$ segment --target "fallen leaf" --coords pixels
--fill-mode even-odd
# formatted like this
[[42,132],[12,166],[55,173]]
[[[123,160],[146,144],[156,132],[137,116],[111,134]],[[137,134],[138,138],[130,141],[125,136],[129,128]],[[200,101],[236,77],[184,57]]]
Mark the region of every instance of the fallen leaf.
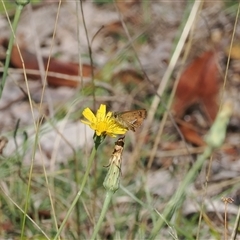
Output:
[[[219,77],[217,65],[216,54],[214,51],[209,51],[204,53],[199,57],[194,60],[183,72],[179,80],[172,109],[177,119],[181,119],[189,108],[194,105],[199,104],[204,113],[204,114],[211,123],[213,122],[217,114],[218,110],[218,106],[217,99],[219,91]],[[185,124],[180,124],[180,128],[186,140],[198,146],[202,146],[206,144],[202,139],[201,135],[199,134],[200,130],[199,131]]]
[[218,70],[217,66],[216,53],[212,51],[209,51],[204,53],[199,57],[194,60],[183,72],[180,78],[176,91],[174,103],[172,108],[177,117],[182,117],[187,109],[192,105],[198,103],[203,104],[207,115],[212,122],[214,120],[218,111],[217,97],[218,95],[219,89]]
[[[50,62],[48,69],[48,73],[47,80],[49,85],[56,87],[61,86],[76,87],[79,85],[79,81],[71,79],[71,77],[79,77],[79,64],[70,62],[63,62],[51,57]],[[34,54],[23,48],[21,48],[20,51],[24,62],[24,66],[26,70],[39,70],[39,66],[37,58]],[[20,57],[19,52],[16,46],[14,45],[12,50],[11,59],[11,63],[13,67],[22,69],[23,67],[22,61]],[[83,77],[87,77],[91,76],[92,67],[86,64],[82,64],[82,73]],[[39,79],[41,74],[31,74],[27,73],[27,77],[33,79]],[[43,62],[46,70],[48,59],[49,58],[43,57]],[[56,74],[60,73],[66,75],[65,77]],[[8,43],[4,40],[4,46],[6,47]]]
[[184,137],[186,141],[190,142],[195,145],[198,146],[205,146],[206,144],[201,137],[195,130],[190,127],[188,127],[185,125],[180,125],[179,128]]
[[128,23],[136,24],[136,25],[140,23],[143,15],[141,11],[142,11],[141,5],[141,1],[139,0],[133,0],[127,1],[117,0],[116,3],[117,6],[123,17],[125,22],[130,22]]
[[120,81],[125,84],[134,84],[136,88],[136,84],[138,84],[142,83],[144,78],[143,77],[141,74],[132,69],[126,69],[118,72],[112,76],[112,82],[116,82]]
[[238,146],[230,145],[224,145],[222,149],[223,149],[224,153],[226,153],[229,157],[229,161],[238,161],[239,159],[240,150]]
[[104,25],[103,32],[105,36],[118,35],[120,35],[124,33],[123,29],[122,24],[120,21],[117,21],[110,23],[106,25]]

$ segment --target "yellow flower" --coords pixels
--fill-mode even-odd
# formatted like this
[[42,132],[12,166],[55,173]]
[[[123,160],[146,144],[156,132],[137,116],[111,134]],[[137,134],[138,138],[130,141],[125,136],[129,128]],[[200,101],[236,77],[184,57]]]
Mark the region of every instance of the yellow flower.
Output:
[[127,129],[117,124],[112,116],[112,112],[108,112],[106,115],[106,105],[102,104],[101,104],[99,109],[97,110],[96,117],[93,113],[89,108],[85,108],[83,112],[83,116],[89,121],[83,120],[80,121],[88,125],[95,131],[97,136],[104,135],[108,135],[112,137],[116,137],[116,135],[121,134],[125,134],[127,130]]

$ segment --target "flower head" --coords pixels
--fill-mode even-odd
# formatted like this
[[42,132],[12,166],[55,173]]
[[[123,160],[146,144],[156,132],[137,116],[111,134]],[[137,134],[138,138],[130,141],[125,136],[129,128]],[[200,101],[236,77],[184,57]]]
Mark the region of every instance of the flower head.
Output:
[[83,120],[81,120],[83,123],[89,125],[95,132],[97,136],[104,135],[108,135],[112,137],[116,137],[116,135],[121,134],[125,134],[127,130],[127,129],[123,127],[116,123],[116,122],[112,116],[112,112],[108,112],[106,115],[106,105],[103,104],[102,103],[97,111],[96,116],[94,114],[89,108],[85,108],[83,112],[83,116],[89,121]]

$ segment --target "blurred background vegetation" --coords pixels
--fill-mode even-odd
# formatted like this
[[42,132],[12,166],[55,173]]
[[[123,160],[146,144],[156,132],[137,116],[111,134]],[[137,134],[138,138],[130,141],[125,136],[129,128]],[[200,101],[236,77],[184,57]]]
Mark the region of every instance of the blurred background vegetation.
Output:
[[[103,182],[108,170],[107,166],[117,139],[107,137],[98,149],[85,186],[71,214],[64,223],[61,233],[59,229],[80,189],[94,143],[92,130],[80,122],[83,109],[89,107],[95,113],[101,104],[106,104],[108,111],[117,112],[140,109],[147,109],[148,116],[136,132],[127,131],[121,169],[121,187],[114,195],[96,239],[231,239],[240,239],[238,235],[239,177],[239,141],[240,121],[239,116],[240,50],[239,3],[235,1],[143,1],[139,0],[119,1],[46,1],[32,1],[23,8],[17,26],[9,64],[5,69],[8,73],[0,102],[0,125],[1,129],[0,148],[0,239],[54,239],[58,232],[60,239],[90,239],[99,217],[105,197]],[[197,157],[203,152],[207,144],[204,137],[212,126],[222,102],[230,99],[234,110],[228,126],[224,144],[211,155],[187,185],[162,226],[153,236],[163,212],[169,207],[171,197],[177,192],[196,162]],[[12,1],[2,1],[0,5],[0,55],[2,79],[12,32],[12,23],[19,5]]]

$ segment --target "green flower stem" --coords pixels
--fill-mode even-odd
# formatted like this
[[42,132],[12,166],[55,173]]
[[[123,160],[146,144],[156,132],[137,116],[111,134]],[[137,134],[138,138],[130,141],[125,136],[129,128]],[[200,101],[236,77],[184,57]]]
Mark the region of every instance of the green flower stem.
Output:
[[207,158],[208,159],[211,154],[212,154],[213,148],[207,146],[203,154],[199,155],[199,156],[196,162],[188,173],[179,187],[177,191],[172,197],[169,202],[158,221],[156,223],[151,233],[149,240],[154,240],[161,229],[166,223],[165,222],[170,219],[175,210],[182,205],[183,200],[184,202],[185,194],[186,190],[189,184],[193,182],[198,175],[198,171],[202,168],[202,166]]
[[103,221],[106,215],[106,213],[109,207],[110,202],[114,193],[119,189],[120,183],[121,167],[121,163],[122,153],[124,145],[124,137],[120,137],[115,144],[114,150],[110,159],[110,163],[108,167],[109,167],[107,174],[104,180],[103,185],[107,191],[106,190],[106,194],[104,204],[99,218],[96,226],[95,226],[93,234],[91,238],[92,240],[96,239],[97,235],[99,231]]
[[7,53],[6,51],[6,58],[5,62],[3,75],[2,80],[0,84],[0,99],[2,96],[3,90],[5,85],[8,71],[10,61],[12,50],[13,45],[15,37],[15,34],[20,17],[23,7],[28,3],[29,3],[30,0],[25,0],[21,1],[16,1],[17,5],[12,26],[12,33],[9,41]]
[[31,1],[29,0],[15,0],[16,4],[19,6],[23,6],[23,7],[29,3]]
[[106,213],[109,207],[109,205],[111,201],[113,195],[115,191],[108,190],[110,191],[107,191],[103,207],[99,218],[96,226],[95,226],[93,234],[91,238],[92,240],[96,239],[97,235],[99,231],[103,221],[106,215]]
[[88,162],[87,168],[83,178],[82,183],[80,189],[77,194],[70,207],[56,235],[54,239],[55,240],[59,237],[67,221],[75,206],[81,195],[87,181],[89,173],[90,173],[91,167],[93,162],[98,148],[102,141],[104,140],[105,136],[98,136],[94,135],[94,140],[95,144],[94,148],[93,148],[90,156]]

